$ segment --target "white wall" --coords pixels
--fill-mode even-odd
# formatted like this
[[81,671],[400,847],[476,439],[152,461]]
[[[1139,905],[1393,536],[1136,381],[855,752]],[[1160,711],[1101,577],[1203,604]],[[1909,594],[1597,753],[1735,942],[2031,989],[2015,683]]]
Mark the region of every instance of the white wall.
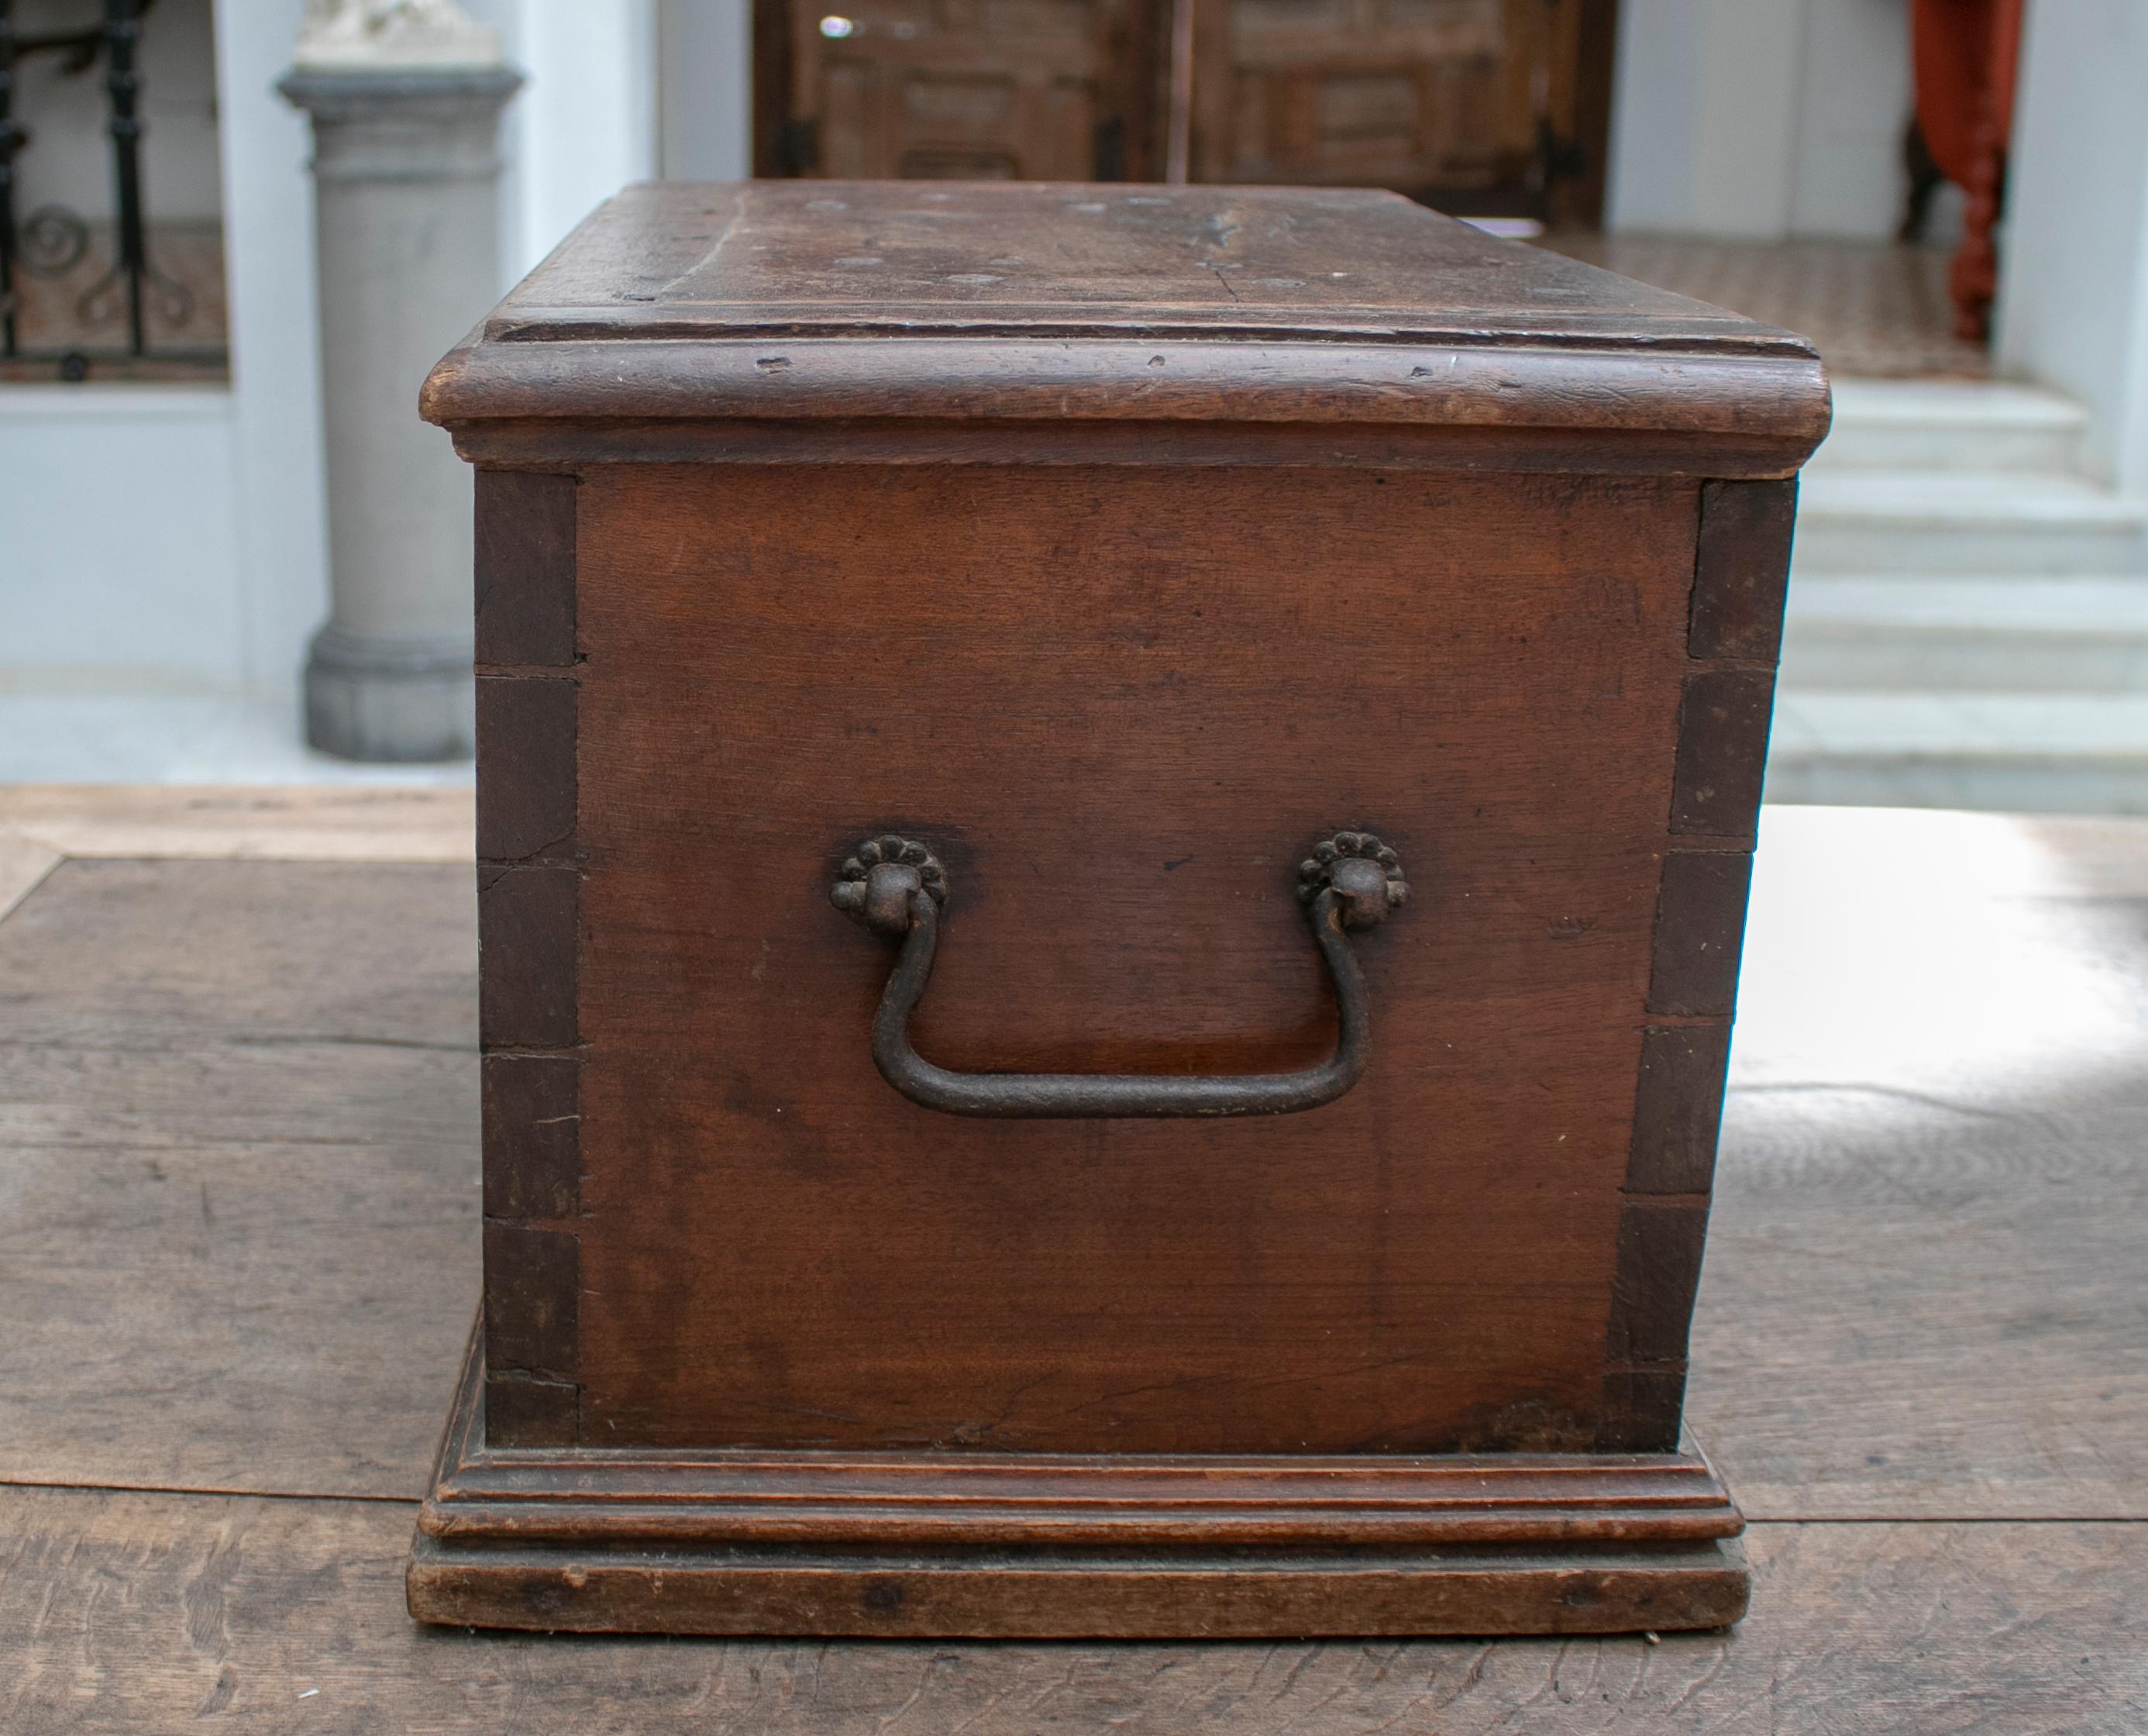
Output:
[[750,177],[751,90],[750,10],[749,0],[660,0],[659,51],[661,70],[661,168],[665,178],[727,181]]
[[223,143],[224,227],[231,329],[235,553],[243,610],[241,687],[251,695],[281,698],[296,694],[308,640],[328,615],[328,568],[309,123],[272,89],[288,66],[304,10],[304,0],[218,0],[217,50]]
[[1806,0],[1789,232],[1794,235],[1888,239],[1900,221],[1908,188],[1900,158],[1904,132],[1914,105],[1908,22],[1905,0]]
[[519,280],[596,206],[631,182],[652,178],[659,172],[656,0],[469,0],[467,10],[499,30],[508,58],[525,73],[526,85],[508,109],[502,123],[502,291]]
[[2148,6],[2130,0],[2030,0],[2016,103],[1995,341],[2001,366],[2075,395],[2090,413],[2087,459],[2095,471],[2131,491],[2148,493]]
[[0,479],[4,479],[5,548],[0,557],[0,690],[114,690],[163,692],[228,692],[243,681],[245,644],[234,504],[232,394],[216,388],[73,387],[55,384],[0,386]]
[[[223,212],[233,371],[230,387],[0,384],[0,521],[9,526],[0,561],[0,685],[286,695],[294,690],[305,638],[325,613],[325,555],[320,486],[310,218],[304,123],[268,90],[294,39],[304,0],[231,0],[214,18],[218,148],[206,153],[174,128],[153,82],[159,72],[210,58],[208,39],[176,56],[155,48],[161,6],[145,36],[145,90],[149,93],[145,175],[160,215],[173,214],[165,200],[204,159],[216,183],[192,201],[197,212]],[[172,38],[185,38],[190,15],[181,0]],[[100,140],[75,141],[104,162]]]
[[[280,700],[296,694],[308,640],[329,613],[309,126],[272,88],[289,66],[305,0],[215,0],[214,48],[220,178],[195,204],[223,214],[232,354],[230,388],[0,387],[0,686],[233,693]],[[658,155],[657,0],[487,0],[470,8],[500,28],[511,57],[529,77],[503,126],[502,287],[519,278],[604,197],[656,171]],[[202,160],[152,97],[148,177],[159,194],[177,186],[163,158]],[[689,0],[719,21],[740,0]],[[180,23],[205,0],[159,0]]]
[[1625,0],[1621,8],[1606,221],[1613,230],[1769,239],[1805,234],[1885,238],[1899,218],[1903,186],[1899,142],[1910,105],[1906,0]]

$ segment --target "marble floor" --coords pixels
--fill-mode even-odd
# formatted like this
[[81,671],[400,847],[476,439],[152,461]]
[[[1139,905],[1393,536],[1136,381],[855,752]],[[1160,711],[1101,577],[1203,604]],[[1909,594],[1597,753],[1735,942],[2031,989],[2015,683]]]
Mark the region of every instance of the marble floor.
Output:
[[1634,278],[1799,333],[1814,341],[1834,375],[1885,379],[1985,379],[1992,372],[1985,349],[1954,337],[1946,280],[1950,252],[1937,246],[1831,239],[1779,242],[1730,241],[1687,237],[1564,233],[1548,236],[1540,244]]

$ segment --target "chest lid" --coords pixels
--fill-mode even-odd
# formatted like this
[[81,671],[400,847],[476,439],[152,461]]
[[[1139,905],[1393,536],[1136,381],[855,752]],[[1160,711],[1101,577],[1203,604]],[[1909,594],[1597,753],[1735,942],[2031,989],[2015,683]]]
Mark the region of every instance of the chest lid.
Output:
[[1322,188],[800,181],[634,186],[600,208],[434,370],[424,394],[426,418],[458,429],[484,421],[594,418],[627,421],[1216,424],[1568,433],[1641,444],[1626,463],[1679,469],[1685,444],[1705,448],[1710,475],[1788,474],[1825,432],[1828,396],[1817,356],[1804,339],[1530,246],[1499,240],[1388,193]]

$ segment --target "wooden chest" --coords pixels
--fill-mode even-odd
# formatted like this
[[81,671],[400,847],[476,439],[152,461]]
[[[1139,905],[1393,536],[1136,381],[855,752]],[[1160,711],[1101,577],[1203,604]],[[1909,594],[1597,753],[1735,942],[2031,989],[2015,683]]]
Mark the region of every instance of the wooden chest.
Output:
[[1717,1626],[1744,1608],[1737,1511],[1679,1428],[1782,609],[1796,470],[1826,427],[1824,376],[1801,339],[1460,226],[1385,193],[1227,188],[823,183],[635,188],[600,211],[432,375],[424,407],[476,467],[485,1225],[484,1316],[413,1559],[410,1607],[436,1621],[560,1628],[934,1634],[1370,1634]]

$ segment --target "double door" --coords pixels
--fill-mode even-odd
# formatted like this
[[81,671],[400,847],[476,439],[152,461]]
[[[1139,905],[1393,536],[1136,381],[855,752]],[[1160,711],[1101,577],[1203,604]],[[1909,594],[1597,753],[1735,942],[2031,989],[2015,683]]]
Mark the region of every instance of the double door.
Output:
[[995,178],[1387,186],[1458,213],[1534,216],[1556,223],[1593,223],[1600,210],[1615,0],[758,0],[756,13],[756,173],[847,178]]

